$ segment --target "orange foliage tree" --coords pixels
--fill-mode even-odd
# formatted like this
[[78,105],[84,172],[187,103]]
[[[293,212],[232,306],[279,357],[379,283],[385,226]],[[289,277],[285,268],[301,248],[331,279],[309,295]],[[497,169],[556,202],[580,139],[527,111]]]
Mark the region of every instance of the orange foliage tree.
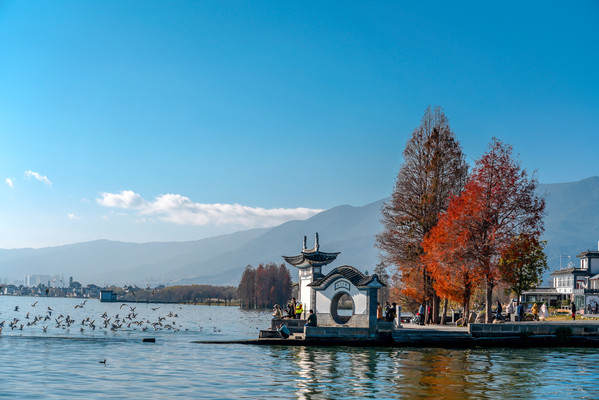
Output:
[[467,256],[464,251],[464,247],[459,244],[466,235],[465,224],[458,224],[457,218],[465,219],[464,208],[465,196],[453,198],[446,213],[442,215],[438,223],[427,236],[423,242],[424,254],[422,258],[434,280],[434,287],[439,295],[463,305],[464,314],[464,323],[467,324],[470,308],[470,301],[475,289],[480,282],[480,277],[475,265]]
[[[512,148],[493,138],[489,150],[477,162],[473,172],[460,196],[453,199],[447,212],[441,216],[443,232],[437,234],[435,238],[439,243],[428,248],[432,254],[428,256],[433,264],[442,260],[449,260],[440,264],[445,268],[437,268],[436,280],[450,280],[457,274],[455,268],[467,266],[468,271],[472,271],[474,282],[480,281],[484,286],[486,294],[486,320],[491,323],[492,289],[506,276],[500,267],[501,256],[510,246],[513,240],[520,235],[536,238],[540,237],[543,230],[544,200],[535,193],[538,184],[535,178],[529,178],[526,172],[512,156]],[[444,274],[448,265],[452,266],[452,274]]]

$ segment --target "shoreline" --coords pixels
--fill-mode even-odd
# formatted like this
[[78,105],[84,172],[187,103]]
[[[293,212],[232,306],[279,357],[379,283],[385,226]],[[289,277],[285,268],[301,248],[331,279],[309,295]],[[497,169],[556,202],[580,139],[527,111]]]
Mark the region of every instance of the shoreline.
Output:
[[286,339],[272,336],[246,340],[206,341],[192,341],[197,344],[233,344],[269,346],[332,346],[371,347],[409,347],[452,348],[458,349],[492,347],[515,348],[554,347],[568,347],[599,348],[599,321],[562,321],[560,322],[527,322],[492,324],[471,324],[467,327],[443,326],[425,326],[406,324],[391,331],[383,331],[370,334],[350,328],[342,327],[308,327],[301,333],[296,333]]

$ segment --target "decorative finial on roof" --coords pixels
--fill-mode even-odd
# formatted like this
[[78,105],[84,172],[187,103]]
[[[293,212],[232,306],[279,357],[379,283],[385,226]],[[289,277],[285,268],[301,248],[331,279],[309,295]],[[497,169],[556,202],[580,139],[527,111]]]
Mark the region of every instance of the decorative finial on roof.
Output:
[[319,249],[319,237],[317,231],[315,234],[315,250],[318,251]]
[[305,251],[306,250],[306,246],[307,238],[305,235],[303,238],[303,250],[301,251]]

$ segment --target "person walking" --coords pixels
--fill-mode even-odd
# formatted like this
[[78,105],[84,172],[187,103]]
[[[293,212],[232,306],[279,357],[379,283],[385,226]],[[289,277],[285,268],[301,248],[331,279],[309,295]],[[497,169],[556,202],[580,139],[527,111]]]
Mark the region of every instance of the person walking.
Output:
[[531,309],[531,311],[533,315],[533,319],[534,321],[538,321],[539,319],[539,307],[537,303],[534,303],[534,304]]
[[499,300],[498,302],[497,300],[496,319],[500,320],[504,319],[502,317],[502,306]]
[[548,316],[548,309],[546,303],[543,303],[540,308],[540,310],[539,314],[540,320],[546,320],[546,319]]
[[424,316],[425,310],[424,303],[421,303],[420,307],[419,308],[418,314],[419,318],[419,323],[420,325],[424,325],[424,321],[425,315]]
[[427,318],[426,323],[429,324],[433,324],[432,308],[433,307],[429,305],[427,308]]
[[577,311],[575,303],[572,300],[571,305],[571,310],[572,316],[572,320],[575,320],[576,315],[576,311]]

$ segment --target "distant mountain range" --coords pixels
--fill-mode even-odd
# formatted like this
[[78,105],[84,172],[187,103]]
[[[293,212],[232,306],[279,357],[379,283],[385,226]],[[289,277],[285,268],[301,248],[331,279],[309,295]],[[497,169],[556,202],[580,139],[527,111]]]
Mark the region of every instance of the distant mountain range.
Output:
[[[189,242],[162,242],[138,244],[101,240],[47,248],[0,250],[0,276],[11,280],[22,279],[25,274],[64,275],[66,280],[70,276],[81,283],[154,285],[160,283],[200,283],[237,285],[244,267],[249,264],[254,266],[266,262],[283,263],[282,256],[300,254],[303,236],[308,236],[308,248],[313,246],[315,232],[319,232],[321,249],[330,252],[342,252],[329,269],[346,263],[362,270],[372,271],[378,262],[378,249],[374,248],[375,235],[381,230],[380,213],[384,199],[361,207],[343,205],[322,212],[304,221],[291,221],[275,227],[256,229]],[[546,250],[551,270],[559,268],[561,257],[563,267],[570,261],[577,263],[576,255],[584,250],[596,249],[599,238],[599,177],[591,177],[578,182],[540,185],[539,190],[547,199],[546,231],[544,237],[548,242]]]

